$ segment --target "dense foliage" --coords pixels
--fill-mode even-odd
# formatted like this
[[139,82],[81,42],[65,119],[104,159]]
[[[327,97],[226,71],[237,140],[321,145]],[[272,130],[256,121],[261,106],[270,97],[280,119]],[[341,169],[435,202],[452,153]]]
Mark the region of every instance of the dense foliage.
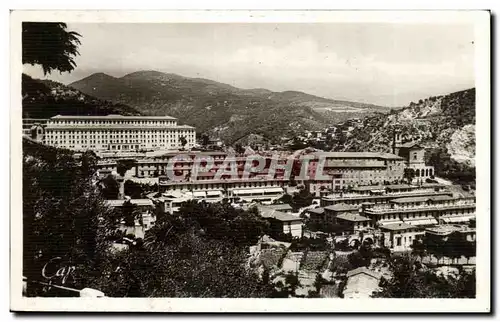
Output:
[[[110,244],[117,223],[121,220],[130,225],[140,216],[135,206],[126,202],[119,213],[106,207],[95,177],[95,160],[93,154],[84,154],[81,159],[75,159],[72,152],[43,146],[25,139],[24,144],[23,184],[24,274],[31,280],[40,280],[42,266],[54,257],[61,257],[65,263],[75,265],[74,282],[70,286],[78,288],[90,287],[101,290],[108,296],[137,296],[146,297],[161,296],[184,297],[260,297],[273,296],[273,290],[259,279],[246,265],[248,246],[254,244],[268,229],[268,223],[261,219],[256,209],[246,211],[235,209],[228,204],[210,204],[191,202],[183,206],[177,216],[170,216],[157,211],[157,224],[147,232],[144,242],[120,251],[114,249]],[[42,289],[30,288],[33,296]]]
[[112,212],[106,206],[98,190],[94,185],[95,180],[91,174],[95,171],[96,159],[91,153],[85,153],[79,160],[69,151],[42,146],[27,140],[23,140],[23,272],[27,278],[37,280],[41,279],[41,270],[44,264],[56,257],[63,257],[66,262],[91,267],[100,260],[102,252],[106,247],[105,237],[112,229],[110,218]]
[[442,276],[424,267],[418,262],[407,256],[393,258],[390,265],[393,276],[390,280],[381,280],[382,291],[378,292],[374,297],[391,298],[475,298],[476,288],[476,283],[475,272],[469,273],[461,271],[458,276]]
[[[357,127],[349,133],[349,137],[338,145],[335,149],[341,151],[372,151],[391,152],[394,135],[396,131],[401,134],[403,141],[418,140],[428,151],[426,158],[427,164],[435,167],[436,176],[446,178],[459,183],[471,183],[475,181],[475,167],[467,163],[454,160],[450,150],[453,135],[469,126],[475,126],[475,88],[440,96],[427,98],[416,103],[410,103],[407,107],[386,115],[382,114],[364,119],[361,126]],[[459,140],[464,146],[458,148],[474,155],[475,147],[475,140],[473,136],[467,139],[467,144],[461,139]]]
[[68,87],[62,84],[53,81],[32,79],[29,75],[22,74],[22,95],[23,117],[28,118],[49,118],[58,115],[90,115],[101,116],[111,114],[134,115],[140,115],[140,113],[134,109],[123,104],[117,104],[101,100]]
[[81,35],[73,31],[68,31],[66,23],[52,22],[22,22],[22,60],[23,64],[37,64],[41,66],[45,74],[50,73],[54,70],[61,72],[71,72],[76,66],[74,59],[79,54],[77,46],[81,44],[80,39]]

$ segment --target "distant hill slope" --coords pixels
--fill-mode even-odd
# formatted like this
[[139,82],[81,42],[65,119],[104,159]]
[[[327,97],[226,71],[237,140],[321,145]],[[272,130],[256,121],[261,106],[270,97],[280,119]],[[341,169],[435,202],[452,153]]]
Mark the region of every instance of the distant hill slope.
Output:
[[112,114],[135,115],[140,115],[140,112],[129,106],[101,100],[59,83],[48,80],[42,80],[34,79],[27,75],[22,74],[22,113],[24,118],[49,118],[58,114],[65,115],[103,115]]
[[349,118],[370,115],[376,112],[388,112],[389,108],[366,104],[331,100],[299,92],[284,92],[278,93],[263,89],[242,89],[207,79],[186,77],[154,71],[139,71],[117,78],[101,73],[94,74],[68,85],[87,94],[103,99],[132,106],[147,115],[170,115],[178,118],[180,123],[196,126],[198,132],[208,132],[217,135],[230,144],[254,134],[270,141],[304,128],[311,129],[320,129],[329,124],[339,122]]
[[470,89],[441,96],[430,97],[411,104],[403,109],[388,115],[381,115],[364,119],[362,127],[353,131],[345,146],[344,150],[355,151],[363,150],[370,151],[380,151],[389,152],[391,149],[394,130],[398,130],[403,136],[404,141],[416,140],[421,142],[424,146],[428,148],[427,161],[436,168],[436,174],[456,181],[470,182],[475,178],[475,89]]

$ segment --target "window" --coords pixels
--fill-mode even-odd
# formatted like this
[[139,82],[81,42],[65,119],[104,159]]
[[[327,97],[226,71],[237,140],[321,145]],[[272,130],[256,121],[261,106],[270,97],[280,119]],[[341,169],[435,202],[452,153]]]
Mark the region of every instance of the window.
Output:
[[396,237],[396,246],[401,246],[401,237]]

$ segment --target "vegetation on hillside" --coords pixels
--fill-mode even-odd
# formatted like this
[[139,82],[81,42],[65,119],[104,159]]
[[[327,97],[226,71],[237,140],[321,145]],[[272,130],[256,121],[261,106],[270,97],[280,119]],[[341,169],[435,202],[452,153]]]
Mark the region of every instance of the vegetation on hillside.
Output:
[[[261,219],[256,210],[246,211],[235,209],[228,204],[213,205],[193,202],[185,204],[176,216],[163,215],[159,211],[156,225],[147,232],[145,240],[120,251],[114,250],[111,244],[116,224],[122,220],[131,225],[139,213],[132,204],[126,204],[121,211],[114,211],[106,206],[94,175],[96,160],[94,154],[88,153],[77,159],[71,151],[52,148],[24,139],[23,160],[23,274],[31,281],[43,280],[41,270],[45,264],[56,257],[60,257],[62,262],[76,268],[64,285],[81,289],[87,287],[97,289],[112,297],[265,297],[274,296],[271,287],[260,281],[246,265],[248,246],[253,245],[268,229],[268,223]],[[29,297],[44,294],[43,288],[30,283]]]
[[[185,77],[153,71],[139,71],[117,78],[101,73],[95,74],[69,85],[79,90],[96,97],[131,106],[145,114],[154,115],[171,115],[178,118],[180,123],[195,126],[200,133],[209,133],[213,136],[219,137],[230,144],[252,135],[261,135],[264,141],[273,142],[281,136],[288,136],[302,129],[321,129],[328,124],[361,114],[368,115],[375,111],[388,110],[383,107],[366,104],[331,100],[299,92],[287,92],[277,93],[262,89],[250,90],[239,89],[232,86],[205,79]],[[339,108],[344,112],[334,112]]]
[[470,142],[460,147],[454,146],[455,142],[452,141],[453,135],[466,127],[475,126],[475,88],[446,95],[428,98],[417,103],[413,103],[399,111],[393,111],[387,115],[382,114],[369,118],[364,119],[362,126],[353,130],[350,135],[341,146],[337,146],[335,150],[352,151],[372,151],[391,152],[394,134],[397,132],[402,134],[403,142],[414,140],[419,141],[427,150],[426,158],[429,164],[435,167],[437,176],[463,183],[472,183],[475,179],[475,170],[473,162],[464,162],[455,155],[456,153],[475,155],[475,138],[469,138]]
[[110,114],[135,115],[140,115],[140,113],[134,109],[123,104],[117,104],[95,98],[74,89],[53,81],[32,79],[29,75],[22,74],[22,110],[24,118],[49,118],[58,115],[87,115],[102,116]]
[[381,283],[382,290],[374,295],[374,297],[383,298],[476,298],[476,281],[475,272],[470,273],[463,271],[459,272],[458,276],[441,276],[427,268],[417,261],[408,256],[393,257],[389,263],[393,277],[387,280],[383,279]]

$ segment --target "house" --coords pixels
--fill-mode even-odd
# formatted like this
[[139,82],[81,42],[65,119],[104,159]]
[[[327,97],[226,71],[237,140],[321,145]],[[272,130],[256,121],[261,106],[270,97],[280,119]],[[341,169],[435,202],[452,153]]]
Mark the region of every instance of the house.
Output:
[[303,231],[303,223],[302,218],[286,213],[272,209],[264,207],[260,207],[259,211],[262,217],[268,220],[271,226],[271,231],[274,236],[281,234],[290,234],[294,237],[302,237]]
[[430,178],[434,176],[434,166],[426,166],[424,157],[425,153],[425,147],[414,141],[403,143],[401,136],[398,132],[394,137],[393,144],[393,153],[402,157],[406,160],[406,167],[414,170],[415,175],[414,179],[418,182],[425,182],[425,179]]
[[287,213],[291,213],[293,210],[293,208],[288,204],[270,204],[272,205],[258,206],[260,207],[258,208],[263,207],[271,209],[276,210]]
[[142,220],[136,219],[134,226],[127,226],[123,220],[117,228],[126,234],[131,234],[138,238],[144,238],[145,231],[151,228],[155,223],[156,219],[153,212],[154,208],[153,200],[147,199],[121,199],[119,200],[107,200],[107,204],[111,207],[120,209],[124,206],[125,202],[129,201],[133,205],[134,205],[140,214]]
[[476,228],[471,228],[466,225],[446,224],[442,224],[444,225],[439,225],[427,228],[425,231],[425,236],[430,239],[441,240],[439,241],[444,241],[448,240],[449,236],[454,233],[460,234],[461,238],[466,241],[471,242],[476,240]]
[[336,204],[324,207],[325,212],[324,221],[327,223],[336,223],[336,219],[337,217],[340,213],[344,213],[359,214],[359,208],[356,206],[346,204],[342,203],[337,203],[339,204]]
[[372,296],[373,292],[379,290],[379,285],[382,275],[381,273],[373,270],[371,270],[366,267],[360,267],[353,270],[347,272],[347,282],[345,287],[343,293],[344,298],[353,299],[369,298]]
[[311,223],[320,224],[324,222],[325,220],[325,209],[321,207],[316,208],[307,210],[308,215],[309,213],[309,218]]
[[379,226],[379,227],[383,234],[383,240],[384,246],[388,247],[392,251],[400,252],[401,251],[407,251],[411,250],[411,246],[414,240],[419,238],[425,234],[425,233],[422,229],[403,222],[395,223],[386,224]]
[[366,231],[372,228],[372,223],[371,219],[363,216],[359,214],[351,213],[342,213],[336,216],[336,223],[340,226],[343,233],[356,234],[362,231]]

